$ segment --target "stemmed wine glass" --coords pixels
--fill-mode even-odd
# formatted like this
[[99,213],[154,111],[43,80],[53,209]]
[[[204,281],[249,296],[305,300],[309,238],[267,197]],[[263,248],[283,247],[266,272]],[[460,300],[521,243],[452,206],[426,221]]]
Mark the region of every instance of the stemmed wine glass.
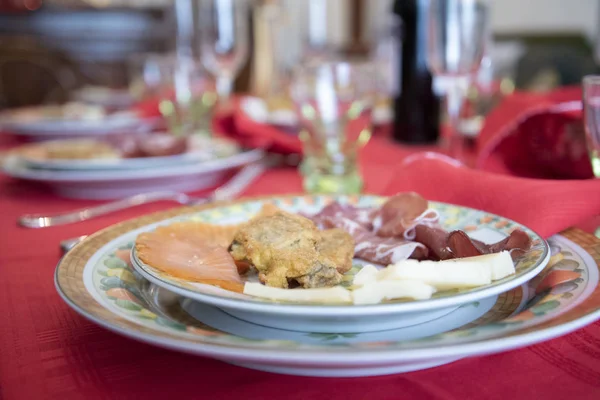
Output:
[[[583,78],[583,95],[584,117],[584,125],[588,150],[593,172],[596,178],[600,178],[600,75],[590,75]],[[595,232],[596,236],[600,238],[600,227]]]
[[201,0],[199,11],[200,47],[200,57],[206,69],[216,77],[216,88],[220,99],[225,100],[229,98],[232,92],[234,79],[248,58],[249,48],[249,8],[246,0]]
[[463,140],[458,131],[461,109],[470,81],[479,69],[486,50],[486,45],[489,33],[489,8],[485,0],[429,0],[427,61],[432,74],[443,80],[447,90],[447,112],[452,131],[449,138],[448,149],[451,156],[461,161],[462,155]]

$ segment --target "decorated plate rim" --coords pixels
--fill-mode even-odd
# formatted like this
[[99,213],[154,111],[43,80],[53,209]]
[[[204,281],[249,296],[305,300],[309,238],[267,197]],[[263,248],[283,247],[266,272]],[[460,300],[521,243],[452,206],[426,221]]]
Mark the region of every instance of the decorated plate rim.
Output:
[[79,182],[83,180],[96,182],[113,181],[128,181],[136,179],[145,180],[167,178],[175,176],[201,174],[224,170],[236,167],[260,160],[264,156],[264,152],[259,149],[238,152],[230,156],[201,162],[178,165],[161,166],[153,168],[133,169],[80,170],[47,170],[30,168],[16,156],[8,156],[2,168],[7,175],[20,179],[47,182]]
[[178,162],[183,162],[187,163],[196,162],[206,162],[231,157],[243,153],[247,150],[235,145],[231,141],[217,137],[218,145],[226,146],[231,145],[234,150],[231,154],[219,157],[205,159],[206,153],[198,149],[192,149],[181,154],[162,156],[141,157],[133,158],[101,159],[55,159],[38,160],[17,154],[17,159],[22,162],[27,169],[44,169],[64,172],[71,171],[75,172],[100,171],[111,170],[109,171],[149,168],[155,163],[160,163],[159,168],[166,167],[176,166]]
[[[84,317],[110,330],[141,341],[176,350],[210,356],[235,358],[239,360],[310,361],[306,355],[312,357],[316,354],[326,355],[327,361],[333,363],[341,361],[363,363],[391,360],[412,360],[448,356],[492,353],[524,346],[565,334],[591,323],[600,318],[600,286],[596,285],[585,299],[560,315],[532,326],[527,326],[510,332],[504,336],[487,337],[479,340],[435,346],[416,346],[409,348],[391,348],[387,346],[371,348],[357,347],[348,348],[324,345],[294,348],[287,348],[275,345],[277,341],[264,340],[275,344],[270,347],[252,347],[228,343],[201,342],[205,337],[195,336],[195,340],[178,337],[173,338],[155,329],[147,333],[140,330],[141,326],[134,323],[132,329],[122,324],[133,324],[95,301],[92,295],[84,289],[78,291],[76,298],[71,298],[64,290],[60,282],[61,267],[66,259],[75,257],[78,262],[77,268],[82,272],[88,258],[97,252],[84,252],[87,245],[78,245],[72,254],[65,255],[58,263],[55,273],[55,285],[60,296],[68,305]],[[560,237],[581,250],[596,265],[600,259],[600,244],[596,240],[593,245],[595,256],[568,237],[561,235]],[[84,304],[89,300],[106,312],[107,319],[97,315]],[[583,235],[590,241],[592,236],[579,230],[571,229],[565,233],[570,236]],[[369,361],[364,359],[365,353],[370,353]],[[92,244],[95,238],[90,238],[88,245]],[[104,247],[112,239],[99,245]],[[75,254],[84,251],[83,255]],[[587,247],[593,246],[587,242]]]
[[[148,224],[173,217],[214,207],[246,201],[266,199],[274,196],[263,196],[230,202],[223,202],[193,207],[183,207],[142,216],[113,225],[92,235],[66,255],[59,261],[55,271],[55,284],[61,298],[78,313],[106,328],[132,338],[164,347],[206,355],[236,357],[240,359],[266,359],[267,353],[271,359],[288,360],[292,357],[301,358],[298,354],[327,354],[328,359],[337,360],[362,359],[365,353],[377,353],[379,357],[394,359],[401,355],[403,359],[413,358],[418,359],[423,358],[424,351],[435,348],[435,355],[441,355],[442,346],[431,347],[423,346],[408,349],[383,347],[379,348],[353,348],[352,352],[344,354],[334,350],[348,351],[347,347],[323,346],[297,349],[250,347],[239,344],[207,342],[204,336],[194,336],[195,340],[181,337],[169,338],[173,336],[155,329],[150,329],[129,321],[115,314],[96,301],[92,294],[87,291],[83,283],[83,270],[88,261],[98,250],[125,233]],[[532,326],[510,332],[508,336],[499,338],[487,338],[477,342],[452,344],[443,347],[448,354],[462,354],[471,349],[474,354],[483,342],[492,341],[497,343],[497,348],[503,349],[512,343],[514,348],[541,340],[539,336],[547,339],[569,332],[600,318],[600,289],[596,285],[590,295],[579,304],[559,316]],[[596,239],[591,235],[578,230],[568,230],[571,236],[583,236],[587,242],[593,240],[594,253],[600,253],[596,248],[600,246]],[[597,264],[600,255],[592,256],[588,250],[583,249],[584,253]],[[578,244],[565,237],[572,243],[581,248]],[[68,276],[75,271],[75,276]],[[486,347],[490,353],[492,348]],[[585,244],[591,248],[591,243]]]

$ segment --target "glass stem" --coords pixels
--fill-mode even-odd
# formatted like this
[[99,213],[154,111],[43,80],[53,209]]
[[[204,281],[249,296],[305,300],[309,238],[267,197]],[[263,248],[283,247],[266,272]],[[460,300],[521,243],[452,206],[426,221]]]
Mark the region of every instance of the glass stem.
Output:
[[449,155],[459,161],[463,162],[463,142],[462,137],[459,131],[461,110],[464,99],[463,92],[463,82],[459,79],[452,79],[447,91],[447,108],[450,130],[450,134],[448,137],[448,145]]
[[221,102],[225,102],[230,98],[233,88],[233,79],[229,76],[219,76],[216,80],[216,88],[220,103]]

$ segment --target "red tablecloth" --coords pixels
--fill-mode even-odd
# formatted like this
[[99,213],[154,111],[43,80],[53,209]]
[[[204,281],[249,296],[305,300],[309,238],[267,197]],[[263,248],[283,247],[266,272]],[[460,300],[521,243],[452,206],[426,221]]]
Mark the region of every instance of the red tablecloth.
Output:
[[[155,204],[74,225],[40,230],[28,230],[16,227],[15,218],[22,213],[63,211],[91,204],[92,202],[61,199],[40,189],[0,177],[0,318],[0,399],[161,399],[169,397],[208,399],[376,399],[566,399],[597,399],[600,395],[600,322],[556,340],[523,349],[486,357],[467,359],[434,369],[386,377],[343,379],[305,378],[279,375],[249,370],[212,360],[159,349],[124,338],[100,328],[79,316],[60,300],[53,283],[54,268],[60,256],[58,242],[63,239],[89,233],[123,220],[145,213],[172,207],[172,203]],[[393,165],[397,165],[405,155],[414,152],[414,148],[400,148],[382,139],[369,144],[363,155],[363,170],[369,192],[379,193],[392,178]],[[267,172],[244,196],[301,192],[300,178],[294,169],[278,169]],[[588,221],[584,228],[591,231],[600,220]]]

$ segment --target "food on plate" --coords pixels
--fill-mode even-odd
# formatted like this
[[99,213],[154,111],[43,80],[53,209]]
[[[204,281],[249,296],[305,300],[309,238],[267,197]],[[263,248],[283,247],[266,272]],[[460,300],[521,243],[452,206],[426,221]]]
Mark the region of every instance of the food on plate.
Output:
[[313,222],[301,216],[278,211],[275,215],[256,218],[243,226],[236,234],[230,248],[233,258],[238,261],[246,261],[258,270],[260,280],[268,286],[284,288],[297,284],[305,288],[311,288],[333,286],[341,282],[342,276],[338,271],[335,260],[329,257],[328,244],[324,245],[326,251],[322,253],[319,249],[322,239],[329,240],[335,237],[342,246],[347,246],[350,252],[354,245],[350,236],[346,233],[349,238],[344,240],[339,238],[345,234],[340,231],[332,235],[326,234],[324,238]]
[[100,141],[87,139],[72,139],[74,140],[55,141],[49,142],[43,145],[38,145],[41,149],[45,150],[45,154],[43,153],[43,157],[49,159],[116,159],[120,157],[118,151],[108,144]]
[[[242,291],[241,280],[240,276],[248,272],[249,267],[247,263],[235,261],[227,251],[237,232],[244,225],[216,225],[193,221],[182,221],[163,226],[159,226],[153,231],[140,234],[136,239],[135,246],[138,258],[143,262],[176,278],[187,279],[197,282],[211,284],[236,291]],[[275,214],[279,209],[272,205],[265,205],[255,217]],[[213,268],[213,261],[217,262],[217,268]]]
[[295,289],[285,289],[266,286],[259,283],[246,283],[244,287],[244,294],[277,301],[316,303],[348,303],[352,302],[352,293],[348,290],[342,287],[338,286],[327,288]]
[[137,256],[141,261],[177,278],[221,287],[221,288],[237,292],[243,292],[243,283],[234,260],[225,247],[214,241],[207,240],[207,235],[200,230],[192,227],[193,223],[162,227],[154,231],[140,234],[136,240],[135,247]]
[[53,160],[99,160],[171,156],[186,153],[190,147],[190,140],[186,137],[177,137],[172,135],[160,133],[139,135],[119,135],[111,136],[100,139],[74,139],[56,140],[24,146],[15,153],[27,159],[36,161]]
[[361,286],[352,291],[352,300],[355,305],[377,304],[385,300],[405,299],[420,300],[426,300],[431,298],[436,291],[434,287],[418,280],[389,280],[387,281],[374,281]]
[[429,214],[431,222],[436,222],[439,217],[435,211],[429,209],[428,205],[428,201],[421,196],[413,192],[408,192],[394,196],[383,205],[374,215],[373,225],[375,231],[378,236],[387,237],[403,237],[406,239],[415,239],[414,228]]
[[317,251],[324,257],[332,261],[338,272],[342,274],[348,272],[352,267],[352,263],[354,256],[354,240],[348,233],[340,229],[330,229],[321,231],[321,238],[317,245]]
[[494,280],[503,278],[516,272],[509,252],[505,251],[491,255],[469,258],[440,261],[427,261],[405,260],[389,266],[378,274],[378,280],[418,280],[433,286],[440,290],[471,288],[489,284]]
[[0,121],[7,121],[13,123],[28,123],[46,120],[56,120],[60,119],[69,120],[94,121],[102,120],[107,115],[103,107],[77,102],[71,102],[61,105],[46,105],[26,107],[4,111],[0,115]]
[[497,243],[488,244],[472,239],[465,233],[461,231],[446,232],[439,224],[439,213],[429,207],[429,202],[417,193],[407,192],[391,197],[379,209],[360,208],[350,205],[330,204],[318,213],[308,216],[322,229],[337,227],[345,230],[351,234],[355,240],[355,256],[366,261],[384,265],[391,264],[408,258],[420,260],[443,260],[455,258],[461,258],[510,250],[515,259],[531,247],[531,240],[525,232],[516,229],[508,237]]
[[170,135],[168,134],[157,133],[142,135],[111,138],[111,144],[118,149],[123,158],[154,157],[158,157],[171,156],[185,153],[189,147],[189,141],[187,137]]
[[379,270],[378,268],[369,264],[362,267],[355,275],[353,281],[353,286],[361,286],[377,281]]
[[218,225],[189,221],[175,222],[166,226],[160,226],[155,229],[154,233],[167,237],[171,240],[186,240],[191,237],[200,242],[213,246],[219,246],[227,248],[232,241],[239,227],[238,225]]
[[[251,296],[283,302],[376,304],[388,300],[404,299],[419,300],[429,299],[438,291],[469,289],[490,284],[515,273],[514,259],[530,249],[533,241],[524,231],[516,230],[498,243],[488,244],[471,238],[463,231],[447,231],[440,226],[440,213],[430,208],[428,201],[415,193],[402,193],[388,199],[381,207],[365,208],[334,202],[312,215],[291,214],[268,203],[248,221],[235,225],[216,225],[192,221],[174,223],[139,236],[136,245],[139,258],[148,265],[178,277],[215,285]],[[370,262],[366,265],[353,267],[354,259]],[[360,267],[354,277],[343,275]],[[352,283],[347,289],[339,285],[346,284]]]
[[418,225],[415,229],[416,235],[415,240],[425,245],[431,251],[432,259],[446,260],[446,259],[470,257],[500,252],[501,251],[510,251],[513,258],[519,257],[531,247],[531,239],[525,232],[518,230],[514,230],[508,237],[494,244],[486,244],[480,241],[470,238],[465,232],[459,231],[448,232],[438,227],[433,227],[425,225]]
[[426,247],[419,243],[406,240],[402,238],[386,237],[380,237],[374,232],[368,216],[372,214],[351,206],[346,206],[343,211],[347,213],[348,217],[338,213],[330,214],[332,207],[328,210],[326,209],[312,218],[321,229],[326,229],[339,228],[351,234],[355,243],[355,257],[368,261],[384,265],[396,262],[409,257],[413,257],[419,259],[423,259],[427,257],[428,251]]

